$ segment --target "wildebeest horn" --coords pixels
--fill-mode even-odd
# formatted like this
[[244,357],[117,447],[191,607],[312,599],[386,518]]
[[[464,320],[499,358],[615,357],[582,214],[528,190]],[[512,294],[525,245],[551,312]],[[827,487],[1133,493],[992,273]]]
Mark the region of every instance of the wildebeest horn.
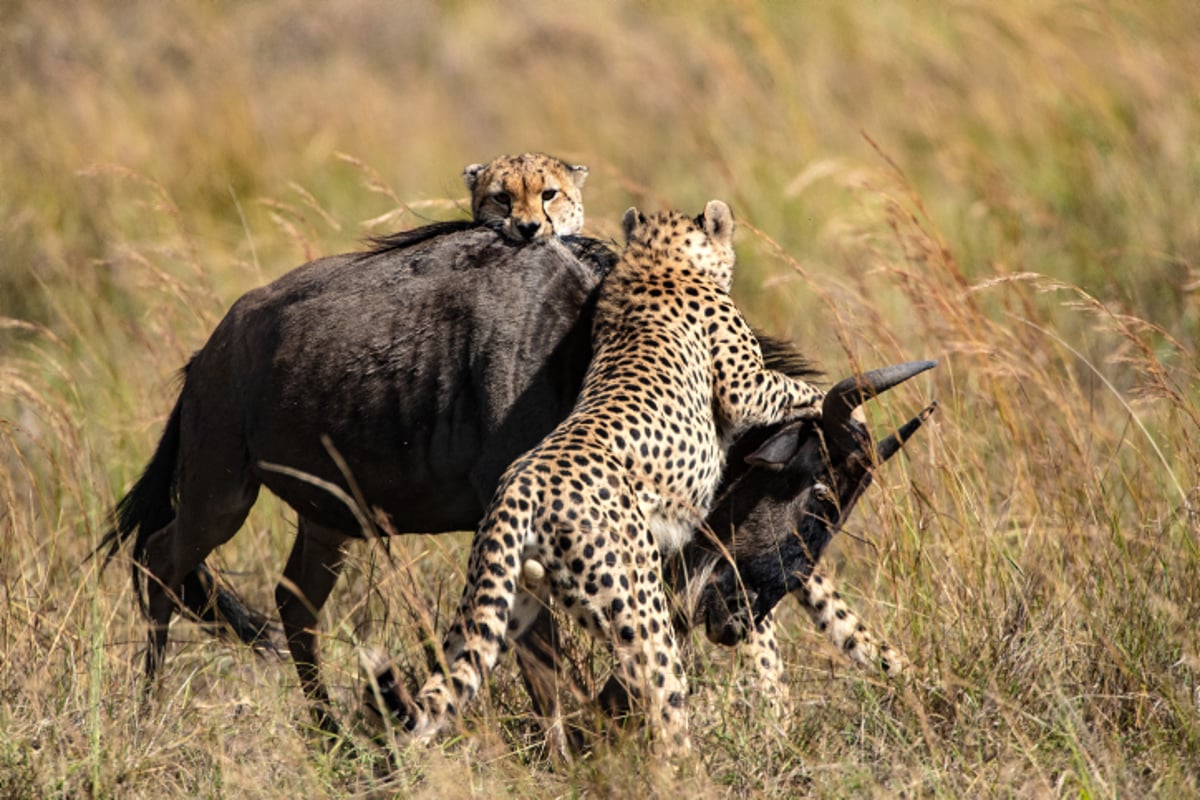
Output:
[[831,455],[845,455],[857,446],[850,427],[851,413],[865,401],[935,366],[937,362],[928,360],[903,363],[880,368],[842,380],[829,390],[824,399],[822,409],[822,426]]
[[908,421],[895,432],[879,442],[876,448],[876,463],[883,463],[895,454],[912,435],[933,413],[936,409],[938,404],[936,400],[928,405],[916,416]]

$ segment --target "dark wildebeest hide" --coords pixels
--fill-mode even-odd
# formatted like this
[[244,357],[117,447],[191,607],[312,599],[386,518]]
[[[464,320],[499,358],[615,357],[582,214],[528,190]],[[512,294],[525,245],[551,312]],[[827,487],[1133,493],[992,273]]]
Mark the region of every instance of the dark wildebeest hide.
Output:
[[[615,257],[603,243],[577,237],[518,245],[468,223],[448,223],[380,240],[370,252],[329,257],[309,263],[240,298],[186,367],[184,385],[155,453],[141,478],[117,506],[115,525],[100,544],[112,556],[126,539],[134,537],[134,582],[151,627],[145,670],[152,677],[161,664],[170,617],[180,607],[251,642],[262,640],[267,619],[243,607],[229,592],[216,586],[203,560],[237,532],[264,485],[299,514],[297,538],[277,591],[279,614],[302,684],[323,729],[336,730],[317,664],[315,618],[336,582],[346,540],[363,535],[363,508],[386,514],[394,531],[435,533],[475,528],[505,467],[549,432],[571,410],[590,357],[590,316],[594,290]],[[774,576],[770,590],[738,584],[722,570],[712,585],[705,620],[725,641],[736,636],[785,577]],[[809,373],[802,359],[767,340],[768,365],[796,375]],[[779,545],[765,534],[743,539],[776,554]],[[742,479],[738,496],[750,498],[754,480]]]

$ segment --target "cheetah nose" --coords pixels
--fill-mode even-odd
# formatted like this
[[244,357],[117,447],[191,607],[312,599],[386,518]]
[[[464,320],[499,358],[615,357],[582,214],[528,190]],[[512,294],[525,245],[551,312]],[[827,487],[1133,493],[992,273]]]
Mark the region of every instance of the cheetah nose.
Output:
[[516,227],[524,239],[531,240],[537,235],[541,227],[541,223],[536,221],[530,221],[517,223]]

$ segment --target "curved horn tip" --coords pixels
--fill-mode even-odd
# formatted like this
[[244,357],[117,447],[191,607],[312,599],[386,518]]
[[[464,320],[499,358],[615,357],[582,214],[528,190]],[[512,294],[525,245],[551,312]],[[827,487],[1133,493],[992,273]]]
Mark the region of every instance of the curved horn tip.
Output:
[[830,452],[844,455],[858,445],[847,427],[852,413],[859,405],[909,379],[936,366],[937,362],[932,360],[923,360],[890,365],[855,375],[838,382],[828,391],[822,404],[822,427],[826,434]]
[[841,380],[830,389],[826,396],[824,412],[845,413],[874,396],[878,395],[915,376],[936,366],[936,361],[926,360],[900,363],[878,368]]
[[895,381],[898,383],[916,376],[937,366],[938,362],[934,360],[921,360],[901,363],[884,367],[870,371],[868,375],[879,373],[891,376],[895,375],[904,376]]
[[938,402],[934,399],[914,417],[905,423],[878,443],[875,451],[876,463],[882,464],[894,456],[921,426],[926,421],[930,418],[938,406]]

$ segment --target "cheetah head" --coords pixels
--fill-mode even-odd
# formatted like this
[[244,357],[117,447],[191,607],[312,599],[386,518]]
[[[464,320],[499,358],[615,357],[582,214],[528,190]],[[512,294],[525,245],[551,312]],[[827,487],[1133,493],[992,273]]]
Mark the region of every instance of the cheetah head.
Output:
[[540,153],[528,153],[517,156],[501,156],[486,164],[471,164],[463,170],[464,181],[471,194],[472,213],[475,220],[495,229],[512,241],[523,242],[581,233],[584,217],[581,190],[589,173],[586,166],[568,164],[556,158]]
[[727,292],[731,290],[733,268],[735,257],[732,242],[734,230],[733,215],[728,205],[721,200],[710,200],[702,214],[693,219],[675,211],[660,212],[648,217],[635,208],[628,209],[622,219],[627,248],[648,250],[652,257],[672,263],[689,262],[691,267],[710,277]]

